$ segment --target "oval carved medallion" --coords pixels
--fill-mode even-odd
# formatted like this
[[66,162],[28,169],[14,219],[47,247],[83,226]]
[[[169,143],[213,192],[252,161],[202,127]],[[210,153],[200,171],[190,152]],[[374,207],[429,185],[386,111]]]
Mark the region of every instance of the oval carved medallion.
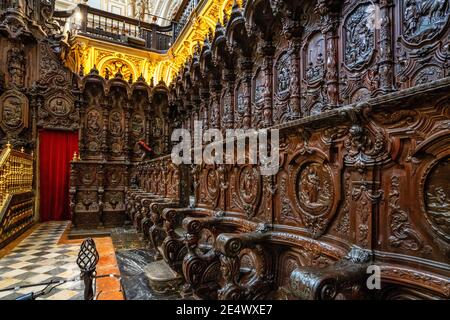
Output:
[[426,179],[424,196],[427,219],[433,229],[434,230],[449,241],[450,239],[450,185],[448,182],[448,178],[450,175],[450,155],[445,158],[440,160],[430,171]]

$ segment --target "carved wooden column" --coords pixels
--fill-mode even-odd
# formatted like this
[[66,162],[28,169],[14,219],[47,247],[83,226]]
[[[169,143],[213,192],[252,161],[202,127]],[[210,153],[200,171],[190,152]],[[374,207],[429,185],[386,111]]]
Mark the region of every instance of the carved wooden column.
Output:
[[243,110],[244,108],[243,123],[243,129],[249,129],[251,126],[251,120],[252,114],[251,107],[252,109],[251,100],[251,93],[252,71],[253,63],[250,57],[242,57],[240,64],[241,64],[241,68],[244,74],[243,92],[244,98],[244,105]]
[[226,85],[224,101],[222,101],[223,105],[222,129],[228,129],[234,127],[234,107],[233,109],[234,101],[234,97],[235,75],[233,70],[227,69],[223,69],[223,79],[226,83]]
[[220,79],[213,79],[210,84],[210,96],[211,102],[210,100],[209,121],[210,127],[220,129],[221,124],[220,113],[220,107],[219,109],[220,101],[220,94],[222,86],[221,87]]
[[207,130],[209,127],[209,119],[208,115],[209,99],[210,95],[207,87],[201,87],[200,90],[201,103],[200,104],[200,108],[201,115],[200,113],[200,118],[202,122],[202,126],[203,130]]
[[289,40],[289,52],[291,68],[290,91],[290,97],[289,101],[290,107],[289,119],[295,119],[301,117],[301,103],[300,96],[301,98],[300,69],[300,53],[302,29],[300,22],[289,10],[288,15],[282,19],[283,27],[283,35]]
[[98,166],[98,207],[99,211],[98,214],[101,227],[102,226],[104,225],[103,208],[104,210],[104,200],[105,180],[105,166],[102,164]]
[[79,154],[82,160],[85,155],[86,150],[87,148],[85,138],[85,129],[86,131],[85,123],[84,118],[85,120],[86,107],[87,103],[84,100],[82,95],[81,92],[78,96],[78,98],[75,102],[75,108],[78,108],[80,116],[81,122],[80,120],[79,137]]
[[129,102],[126,103],[126,108],[124,108],[125,127],[124,130],[124,146],[123,150],[125,158],[125,161],[129,162],[132,156],[133,148],[130,144],[131,138],[130,140],[130,135],[129,124],[131,117],[131,106]]
[[273,114],[273,56],[275,51],[275,47],[273,46],[271,41],[264,41],[264,42],[261,48],[264,58],[264,65],[263,69],[264,73],[265,91],[264,96],[263,119],[264,126],[267,127],[271,126],[273,122],[272,118]]
[[[102,106],[103,127],[102,130],[102,146],[101,144],[102,159],[107,162],[110,147],[108,141],[108,133],[109,127],[108,129],[109,119],[109,103],[105,102],[101,104]],[[108,101],[111,98],[107,97],[104,101]]]
[[380,28],[380,36],[379,45],[380,51],[379,74],[380,88],[384,94],[394,90],[394,68],[392,36],[392,8],[393,4],[392,0],[380,0]]
[[[153,113],[152,102],[152,97],[149,97],[149,102],[147,108],[144,108],[145,120],[145,140],[147,144],[150,144],[151,134],[152,131],[150,117]],[[169,103],[173,103],[170,98]]]
[[339,84],[338,53],[338,33],[337,33],[339,22],[339,13],[338,15],[339,2],[335,0],[318,0],[318,3],[315,9],[321,18],[321,30],[325,37],[326,49],[326,82],[328,101],[329,107],[336,107],[339,103],[339,92],[338,88]]
[[289,47],[289,51],[292,70],[291,70],[290,93],[290,97],[289,101],[291,110],[291,114],[289,116],[290,119],[294,119],[298,118],[302,116],[301,111],[301,102],[300,97],[301,97],[300,74],[300,49],[301,39],[297,37],[290,38]]

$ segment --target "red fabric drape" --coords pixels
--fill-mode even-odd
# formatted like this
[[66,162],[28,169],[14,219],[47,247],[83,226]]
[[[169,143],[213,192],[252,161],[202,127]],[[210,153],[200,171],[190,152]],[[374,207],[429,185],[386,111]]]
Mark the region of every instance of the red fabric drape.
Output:
[[57,221],[70,219],[69,201],[70,162],[73,157],[74,152],[78,152],[78,134],[75,132],[68,132],[45,130],[41,130],[39,136],[40,140],[39,145],[39,151],[40,189],[40,215],[41,221]]

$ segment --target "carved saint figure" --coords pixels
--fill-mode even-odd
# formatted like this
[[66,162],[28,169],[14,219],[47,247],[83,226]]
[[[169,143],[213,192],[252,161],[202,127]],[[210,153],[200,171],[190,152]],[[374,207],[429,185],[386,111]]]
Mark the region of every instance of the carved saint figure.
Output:
[[115,136],[120,136],[122,133],[122,122],[121,115],[120,113],[116,111],[111,114],[110,129],[111,134]]
[[7,126],[14,127],[18,127],[22,124],[23,120],[22,121],[23,116],[22,111],[22,105],[21,100],[15,97],[9,97],[11,98],[5,100],[3,110],[3,121]]
[[311,163],[302,169],[299,176],[299,180],[297,184],[298,192],[299,205],[310,213],[320,213],[321,210],[326,208],[330,204],[331,190],[331,176],[325,167],[317,163]]
[[64,100],[57,98],[58,99],[54,99],[50,104],[50,108],[53,113],[57,115],[63,115],[67,114],[67,107]]
[[24,51],[18,48],[12,48],[8,53],[8,69],[10,78],[10,82],[11,86],[20,88],[24,86],[25,76],[25,68],[26,64],[25,55]]
[[251,203],[255,200],[256,196],[258,182],[257,179],[257,174],[254,169],[248,167],[242,170],[240,181],[240,186],[239,186],[242,198],[242,200],[246,203]]
[[134,135],[139,136],[143,134],[143,129],[144,131],[143,125],[143,121],[142,117],[138,114],[134,114],[132,118],[131,129]]
[[288,57],[286,54],[285,56],[281,58],[278,69],[278,79],[277,93],[283,93],[289,90],[290,86],[290,70],[288,64]]
[[372,14],[370,5],[366,4],[364,5],[360,5],[355,11],[350,14],[345,23],[345,33],[346,37],[345,42],[345,59],[346,65],[350,68],[359,68],[369,61],[374,50],[374,39],[375,35],[373,26],[369,28]]
[[255,102],[257,103],[261,102],[264,98],[264,94],[265,90],[263,77],[261,72],[259,72],[256,78],[255,83]]
[[95,134],[99,133],[100,129],[100,123],[99,125],[100,117],[98,111],[94,110],[93,110],[89,112],[87,116],[87,126],[88,130],[91,134]]
[[237,105],[238,103],[237,110],[240,115],[243,115],[245,112],[246,104],[245,106],[246,99],[245,101],[244,94],[241,92],[238,93]]
[[315,203],[317,202],[319,193],[321,189],[320,184],[320,178],[317,173],[316,169],[312,167],[310,167],[305,176],[306,179],[301,181],[303,185],[302,190],[303,188],[302,198],[306,200],[307,203]]
[[218,188],[218,178],[216,173],[214,170],[210,170],[208,173],[207,178],[207,183],[208,191],[213,194],[217,192]]

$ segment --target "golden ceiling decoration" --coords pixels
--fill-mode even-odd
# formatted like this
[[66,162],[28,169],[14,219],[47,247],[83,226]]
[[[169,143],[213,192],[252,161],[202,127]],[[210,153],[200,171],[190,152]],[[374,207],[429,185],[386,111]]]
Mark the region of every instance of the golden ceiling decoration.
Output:
[[[234,0],[200,0],[198,6],[191,15],[191,18],[167,53],[161,54],[133,48],[76,35],[71,42],[71,51],[66,60],[66,65],[75,72],[79,72],[81,65],[86,73],[95,66],[100,70],[102,76],[105,76],[106,68],[110,71],[110,77],[113,77],[122,64],[122,73],[127,81],[131,73],[134,81],[142,74],[148,83],[152,78],[156,83],[162,79],[166,84],[170,83],[189,56],[193,54],[194,50],[198,43],[202,44],[209,30],[214,30],[218,20],[223,21],[223,17],[226,12],[228,16],[231,12]],[[237,1],[241,5],[243,1]]]

